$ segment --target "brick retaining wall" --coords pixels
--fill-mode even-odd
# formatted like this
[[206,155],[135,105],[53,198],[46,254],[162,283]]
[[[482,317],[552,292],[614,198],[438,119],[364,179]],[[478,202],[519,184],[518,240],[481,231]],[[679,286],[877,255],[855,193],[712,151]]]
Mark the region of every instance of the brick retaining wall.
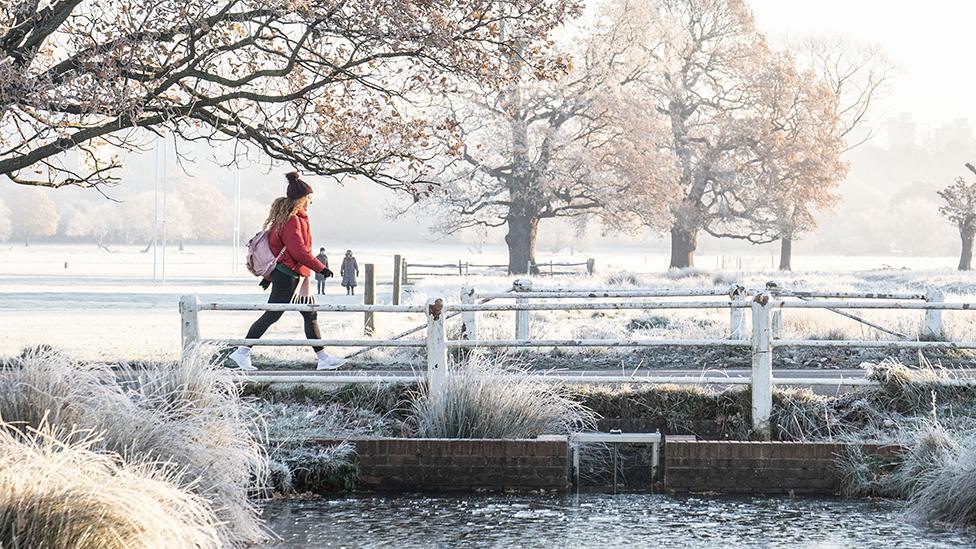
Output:
[[[835,464],[836,457],[849,449],[847,444],[837,443],[749,442],[727,441],[665,441],[665,489],[677,492],[719,492],[737,494],[769,493],[822,494],[838,494],[841,489],[841,475]],[[895,460],[903,448],[896,445],[872,444],[859,444],[865,454]]]
[[[472,491],[476,490],[497,491],[507,490],[522,491],[542,490],[553,491],[568,491],[570,486],[569,461],[569,448],[566,438],[549,437],[545,439],[518,440],[428,439],[384,438],[349,440],[356,448],[359,473],[357,486],[365,489],[383,491]],[[334,444],[339,441],[321,440],[319,444]]]

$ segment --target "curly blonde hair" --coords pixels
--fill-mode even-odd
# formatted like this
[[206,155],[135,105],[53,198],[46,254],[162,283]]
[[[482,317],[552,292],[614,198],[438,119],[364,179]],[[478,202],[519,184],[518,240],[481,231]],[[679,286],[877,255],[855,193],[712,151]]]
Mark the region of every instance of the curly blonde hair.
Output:
[[308,199],[308,195],[295,199],[284,197],[276,198],[272,203],[269,214],[263,225],[263,230],[278,228],[288,221],[289,218],[307,207]]

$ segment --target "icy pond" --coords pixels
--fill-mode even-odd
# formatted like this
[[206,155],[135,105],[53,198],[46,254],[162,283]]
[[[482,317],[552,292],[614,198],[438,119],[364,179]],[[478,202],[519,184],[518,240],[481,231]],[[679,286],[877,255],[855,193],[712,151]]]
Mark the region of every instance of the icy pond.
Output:
[[645,494],[608,495],[586,494],[577,496],[438,496],[357,497],[272,503],[264,511],[269,525],[283,540],[268,547],[283,548],[318,547],[559,547],[563,549],[582,547],[790,547],[890,547],[949,548],[976,546],[976,532],[945,531],[912,524],[903,519],[896,504],[888,502],[824,499],[671,497]]

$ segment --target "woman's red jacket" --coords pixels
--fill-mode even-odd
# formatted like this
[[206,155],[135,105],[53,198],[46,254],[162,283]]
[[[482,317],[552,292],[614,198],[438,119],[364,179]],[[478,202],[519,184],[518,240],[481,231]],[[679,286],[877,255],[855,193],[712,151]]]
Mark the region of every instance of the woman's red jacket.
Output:
[[269,242],[270,250],[277,256],[284,247],[285,251],[278,261],[304,277],[308,277],[313,272],[319,272],[326,267],[312,254],[312,240],[308,218],[306,211],[300,211],[289,218],[287,222],[278,229],[271,231]]

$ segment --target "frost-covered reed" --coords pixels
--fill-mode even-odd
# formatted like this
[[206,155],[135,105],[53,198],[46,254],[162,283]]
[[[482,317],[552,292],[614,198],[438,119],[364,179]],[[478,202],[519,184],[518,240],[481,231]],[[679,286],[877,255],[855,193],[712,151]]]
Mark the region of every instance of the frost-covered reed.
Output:
[[913,439],[907,451],[896,459],[884,461],[866,455],[855,448],[838,458],[837,463],[844,476],[845,492],[854,495],[878,495],[906,499],[905,514],[915,520],[965,528],[976,527],[976,432],[971,428],[947,430],[937,418],[929,418],[919,423],[915,429],[905,428]]
[[57,352],[39,349],[7,362],[0,379],[0,418],[26,433],[47,421],[56,432],[79,433],[85,430],[100,433],[91,450],[117,454],[130,465],[164,463],[175,472],[179,484],[207,501],[219,519],[218,532],[221,540],[231,546],[263,540],[266,536],[249,493],[267,482],[268,469],[266,453],[258,437],[258,415],[240,397],[234,373],[214,364],[212,349],[199,348],[178,364],[139,369],[79,362]]
[[878,386],[868,386],[834,396],[817,395],[808,389],[790,388],[775,388],[773,394],[772,422],[775,436],[782,440],[866,440],[913,443],[918,427],[933,414],[944,417],[949,423],[966,422],[967,418],[976,416],[976,387],[946,383],[955,377],[952,371],[920,358],[918,366],[910,366],[891,359],[866,366],[866,378],[878,382]]
[[179,471],[171,465],[155,463],[128,463],[119,455],[98,450],[103,441],[89,431],[63,432],[43,423],[37,430],[0,423],[0,547],[21,548],[110,549],[153,549],[167,547],[217,548],[223,546],[219,522],[207,500],[185,490]]
[[972,430],[950,433],[934,428],[924,433],[905,462],[894,475],[894,481],[902,484],[908,494],[908,514],[923,520],[964,527],[976,527],[976,434]]
[[438,438],[507,438],[512,439],[533,438],[542,434],[563,434],[594,426],[596,418],[592,411],[575,401],[565,387],[532,379],[527,371],[517,366],[494,364],[476,354],[453,370],[438,393],[421,388],[412,399],[410,421],[417,437]]

